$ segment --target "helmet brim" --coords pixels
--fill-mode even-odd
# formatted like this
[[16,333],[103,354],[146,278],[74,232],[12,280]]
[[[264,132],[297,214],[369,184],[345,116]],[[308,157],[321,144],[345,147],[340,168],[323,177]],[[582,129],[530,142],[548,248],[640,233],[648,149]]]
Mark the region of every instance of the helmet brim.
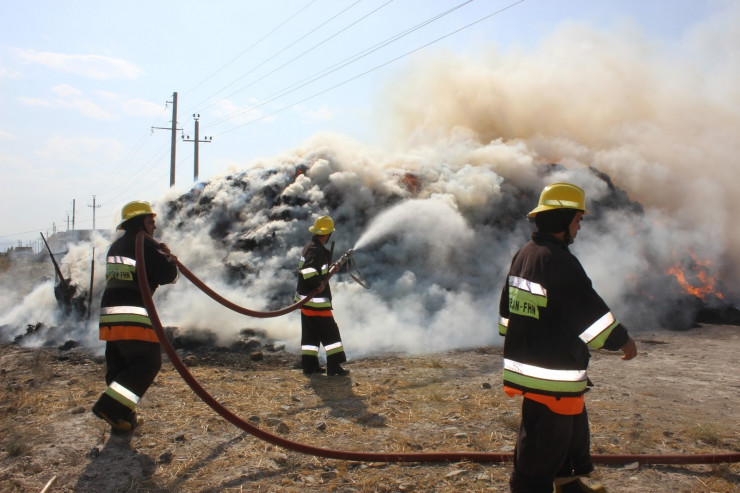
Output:
[[539,213],[552,210],[561,209],[572,209],[581,211],[585,214],[588,214],[590,212],[588,210],[577,207],[560,206],[546,205],[540,205],[534,209],[527,214],[527,218],[533,218]]
[[123,230],[122,226],[127,222],[133,219],[142,215],[150,215],[154,218],[158,214],[151,212],[141,212],[121,221],[116,228],[116,230]]

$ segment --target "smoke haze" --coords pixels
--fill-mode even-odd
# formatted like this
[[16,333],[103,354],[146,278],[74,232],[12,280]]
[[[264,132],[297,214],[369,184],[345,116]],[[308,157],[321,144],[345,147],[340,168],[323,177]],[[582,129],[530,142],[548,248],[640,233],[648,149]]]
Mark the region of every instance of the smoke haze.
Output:
[[[734,192],[740,147],[740,92],[738,59],[740,7],[730,4],[725,15],[696,26],[687,38],[673,46],[659,45],[630,25],[610,33],[579,24],[564,25],[534,51],[501,53],[493,46],[474,58],[438,53],[419,59],[392,80],[377,105],[379,126],[388,138],[382,150],[340,135],[318,134],[298,148],[215,177],[184,195],[152,198],[159,228],[156,234],[197,277],[235,303],[260,311],[291,305],[299,257],[314,218],[329,213],[336,223],[334,258],[354,247],[356,263],[371,287],[367,291],[341,272],[332,281],[336,317],[350,358],[387,352],[428,352],[501,343],[496,327],[499,294],[513,253],[527,241],[532,228],[526,219],[544,185],[563,180],[585,188],[589,213],[572,249],[619,320],[632,330],[688,327],[695,316],[696,304],[668,270],[677,265],[694,284],[705,273],[722,291],[705,297],[704,303],[739,304],[740,235],[732,220],[740,211]],[[227,311],[184,279],[158,290],[154,298],[163,324],[186,330],[210,330],[226,343],[245,328],[260,328],[298,352],[301,322],[297,313],[274,319],[252,319]],[[13,339],[30,323],[61,324],[53,315],[54,297],[49,280],[1,307],[0,327],[4,339]],[[90,275],[90,252],[95,245],[97,287],[101,286],[108,238],[76,245],[64,258],[63,271],[85,287]],[[90,321],[62,331],[70,338],[96,345],[98,292]],[[10,289],[4,275],[1,288]]]

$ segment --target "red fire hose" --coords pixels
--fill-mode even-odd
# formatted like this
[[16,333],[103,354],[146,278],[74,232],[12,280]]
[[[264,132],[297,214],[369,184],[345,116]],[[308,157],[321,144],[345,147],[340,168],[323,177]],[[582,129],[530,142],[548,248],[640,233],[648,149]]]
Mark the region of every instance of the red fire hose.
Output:
[[[375,462],[454,462],[467,461],[483,463],[513,462],[513,455],[509,453],[459,452],[406,453],[366,452],[328,449],[291,441],[258,428],[231,412],[208,393],[191,374],[174,349],[167,338],[155,307],[147,279],[144,252],[144,239],[160,244],[142,231],[137,234],[135,251],[136,257],[138,282],[144,303],[157,336],[173,365],[188,385],[205,403],[226,420],[242,430],[262,440],[289,450],[319,457],[344,460]],[[643,464],[703,464],[740,462],[740,453],[721,454],[673,455],[619,455],[601,454],[593,455],[592,459],[594,463],[611,464],[638,463]],[[300,302],[280,310],[269,312],[258,312],[239,307],[226,300],[206,286],[177,260],[173,258],[181,272],[197,286],[215,300],[242,314],[263,318],[281,315],[299,308],[315,293],[310,294]],[[334,272],[330,271],[325,283]]]
[[[273,311],[257,311],[239,306],[221,296],[206,285],[174,257],[173,259],[181,273],[206,294],[224,306],[238,313],[249,316],[259,318],[268,318],[280,316],[288,313],[303,306],[314,295],[321,291],[328,280],[330,276],[326,278],[324,283],[303,299],[294,304],[282,309]],[[148,237],[151,241],[156,241]]]

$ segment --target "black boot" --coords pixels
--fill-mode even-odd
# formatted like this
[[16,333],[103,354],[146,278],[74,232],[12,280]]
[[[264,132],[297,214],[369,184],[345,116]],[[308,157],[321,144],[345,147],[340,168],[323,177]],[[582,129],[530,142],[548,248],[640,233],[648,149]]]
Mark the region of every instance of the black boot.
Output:
[[327,374],[327,376],[348,376],[351,372],[342,368],[341,365],[338,364],[328,367]]
[[555,486],[555,493],[606,493],[607,490],[601,485],[597,484],[592,486],[586,485],[581,479],[577,479],[571,482]]
[[92,412],[98,417],[104,420],[110,424],[113,432],[120,433],[127,433],[134,429],[136,422],[136,416],[134,411],[117,401],[107,394],[103,393],[93,407]]
[[114,427],[111,428],[111,433],[118,435],[124,434],[128,434],[132,432],[138,427],[138,423],[136,411],[131,411],[123,420],[130,423],[130,430],[129,431],[118,429]]

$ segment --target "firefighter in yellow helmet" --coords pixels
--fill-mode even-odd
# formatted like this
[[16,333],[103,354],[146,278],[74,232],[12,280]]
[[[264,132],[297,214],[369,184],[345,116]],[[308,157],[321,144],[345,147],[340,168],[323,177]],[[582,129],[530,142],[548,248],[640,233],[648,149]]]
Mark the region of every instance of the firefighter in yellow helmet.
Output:
[[[106,286],[101,301],[99,325],[100,339],[106,341],[106,389],[92,408],[93,413],[110,424],[114,433],[129,432],[136,426],[136,405],[152,383],[161,367],[160,345],[145,308],[138,285],[138,268],[135,256],[135,240],[138,232],[143,231],[152,237],[156,228],[154,212],[148,202],[134,200],[123,207],[117,230],[123,230],[124,234],[114,241],[108,250],[106,265]],[[176,282],[177,268],[172,259],[168,248],[163,243],[157,249],[152,242],[144,241],[144,256],[147,276],[151,293],[160,285]]]
[[[303,305],[301,312],[302,331],[301,340],[301,366],[304,374],[309,375],[326,372],[328,376],[345,376],[350,373],[340,365],[346,361],[346,357],[339,329],[333,317],[331,290],[328,281],[323,290]],[[299,264],[297,287],[295,300],[299,301],[305,298],[310,292],[319,287],[329,272],[333,252],[325,247],[335,229],[334,222],[330,216],[320,216],[308,229],[313,235],[303,248]],[[319,363],[319,350],[322,343],[326,353],[327,369],[322,368]]]
[[515,255],[501,293],[499,311],[499,334],[505,337],[503,356],[503,380],[505,392],[511,397],[518,395],[523,396],[521,421],[510,482],[510,491],[531,493],[546,492],[572,492],[605,491],[587,486],[580,478],[594,470],[590,454],[590,434],[584,396],[590,381],[586,373],[590,356],[589,349],[623,350],[622,360],[632,359],[637,353],[636,346],[624,326],[617,321],[606,304],[596,292],[579,261],[568,249],[575,239],[583,216],[586,212],[584,190],[570,183],[554,183],[543,188],[537,207],[528,214],[537,227],[530,240]]

